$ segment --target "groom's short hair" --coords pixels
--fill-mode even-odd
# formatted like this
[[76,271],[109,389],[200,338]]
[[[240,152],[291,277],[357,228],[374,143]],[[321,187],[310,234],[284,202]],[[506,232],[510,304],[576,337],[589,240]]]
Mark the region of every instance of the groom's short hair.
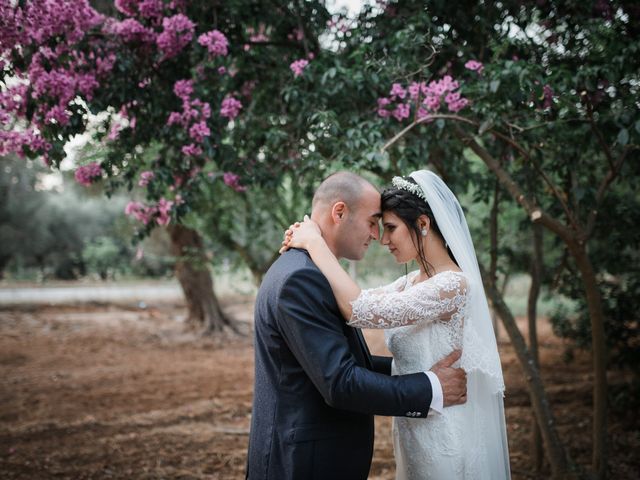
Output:
[[320,185],[316,190],[312,202],[312,211],[321,206],[331,206],[337,202],[341,201],[345,203],[347,207],[353,210],[356,208],[363,192],[368,186],[375,188],[370,182],[358,175],[350,172],[342,171],[333,174],[324,179]]

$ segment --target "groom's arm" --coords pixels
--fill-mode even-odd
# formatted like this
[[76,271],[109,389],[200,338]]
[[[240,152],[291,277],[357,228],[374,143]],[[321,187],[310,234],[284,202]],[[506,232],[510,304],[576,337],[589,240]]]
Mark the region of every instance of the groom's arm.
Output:
[[[436,374],[430,371],[425,372],[430,381],[432,389],[432,399],[429,412],[429,416],[436,413],[442,414],[444,408],[443,404],[444,400],[442,387]],[[391,371],[392,357],[382,356],[372,356],[373,371],[387,375],[391,375]]]
[[386,375],[391,375],[391,371],[392,357],[371,355],[373,371]]
[[395,376],[378,373],[357,365],[343,331],[343,320],[331,306],[329,299],[333,298],[328,282],[317,270],[309,268],[294,272],[286,281],[279,295],[280,328],[289,348],[327,403],[333,407],[370,414],[394,416],[427,417],[432,399],[432,389],[430,379],[423,373]]

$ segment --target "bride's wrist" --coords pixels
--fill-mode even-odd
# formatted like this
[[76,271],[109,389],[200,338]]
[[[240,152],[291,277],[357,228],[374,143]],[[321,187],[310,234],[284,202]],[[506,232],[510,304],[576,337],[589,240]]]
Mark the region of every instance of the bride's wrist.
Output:
[[322,244],[324,241],[322,237],[318,236],[319,237],[312,238],[307,241],[306,249],[311,252],[312,251],[317,251],[321,248]]

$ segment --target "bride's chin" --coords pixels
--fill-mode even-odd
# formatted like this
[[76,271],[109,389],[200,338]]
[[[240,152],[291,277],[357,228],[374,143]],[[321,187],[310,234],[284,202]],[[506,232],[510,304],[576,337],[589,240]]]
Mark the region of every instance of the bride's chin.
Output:
[[394,259],[396,263],[401,265],[409,263],[412,260],[405,260],[399,257],[399,256],[396,250],[392,251],[394,252],[389,252],[394,258]]

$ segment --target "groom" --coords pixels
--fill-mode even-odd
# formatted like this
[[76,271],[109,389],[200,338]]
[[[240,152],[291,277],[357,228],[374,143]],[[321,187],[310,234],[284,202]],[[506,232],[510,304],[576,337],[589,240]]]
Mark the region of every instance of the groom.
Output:
[[[290,480],[299,479],[364,480],[368,476],[373,450],[374,426],[373,415],[426,417],[430,410],[462,403],[466,400],[466,378],[463,370],[450,367],[459,357],[459,352],[453,353],[433,367],[431,371],[391,377],[391,358],[371,356],[361,332],[348,326],[342,317],[328,282],[305,251],[293,249],[284,253],[271,267],[264,278],[256,299],[255,316],[255,388],[248,456],[247,479],[252,480]],[[348,172],[340,172],[326,178],[313,197],[311,218],[319,224],[326,242],[337,258],[362,259],[371,241],[379,238],[380,195],[374,186],[359,176]]]

